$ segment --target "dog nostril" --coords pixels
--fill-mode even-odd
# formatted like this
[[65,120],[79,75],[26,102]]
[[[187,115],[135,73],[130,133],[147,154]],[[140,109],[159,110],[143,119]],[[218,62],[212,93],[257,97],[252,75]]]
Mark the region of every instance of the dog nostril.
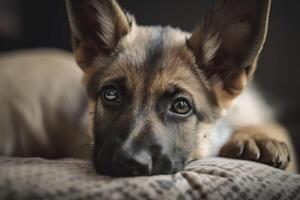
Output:
[[136,176],[141,175],[150,175],[151,167],[151,157],[147,154],[142,152],[136,155],[130,155],[128,152],[124,151],[120,151],[119,153],[118,151],[114,157],[114,167],[120,172],[125,175],[132,175]]

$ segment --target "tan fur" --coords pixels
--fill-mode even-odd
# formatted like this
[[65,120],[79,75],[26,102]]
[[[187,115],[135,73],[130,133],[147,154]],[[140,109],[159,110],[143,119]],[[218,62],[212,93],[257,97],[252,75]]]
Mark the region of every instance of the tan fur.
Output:
[[80,84],[83,74],[76,64],[73,56],[69,53],[62,51],[56,50],[38,49],[40,50],[23,51],[6,54],[0,56],[0,104],[1,108],[0,117],[0,155],[13,156],[42,156],[48,158],[59,158],[67,156],[79,157],[83,156],[81,149],[83,144],[90,144],[91,138],[86,134],[87,122],[87,112],[84,101],[86,94],[84,87]]

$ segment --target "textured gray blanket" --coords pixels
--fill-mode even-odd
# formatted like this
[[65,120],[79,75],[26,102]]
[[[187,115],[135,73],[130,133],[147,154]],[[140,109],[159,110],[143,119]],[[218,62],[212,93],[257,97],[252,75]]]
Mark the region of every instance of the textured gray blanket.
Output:
[[149,177],[115,178],[100,176],[95,173],[90,163],[84,161],[71,159],[59,160],[47,160],[36,158],[14,158],[0,157],[0,199],[81,199],[111,199],[115,200],[120,199],[151,199],[155,200],[174,199],[178,200],[189,199],[210,199],[214,200],[223,199],[254,199],[271,200],[276,199],[289,200],[296,200],[300,199],[300,176],[288,173],[263,165],[250,162],[216,158],[207,159],[194,162],[187,166],[185,171],[172,175],[165,175]]

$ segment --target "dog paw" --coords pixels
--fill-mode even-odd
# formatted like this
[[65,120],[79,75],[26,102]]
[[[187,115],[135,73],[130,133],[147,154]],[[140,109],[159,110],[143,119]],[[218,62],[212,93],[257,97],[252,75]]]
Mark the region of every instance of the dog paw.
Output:
[[255,135],[251,134],[238,132],[234,134],[232,138],[224,145],[220,152],[220,156],[225,157],[237,159],[241,159],[259,162],[265,164],[281,169],[286,169],[290,161],[290,154],[288,148],[288,146],[284,143],[260,134]]

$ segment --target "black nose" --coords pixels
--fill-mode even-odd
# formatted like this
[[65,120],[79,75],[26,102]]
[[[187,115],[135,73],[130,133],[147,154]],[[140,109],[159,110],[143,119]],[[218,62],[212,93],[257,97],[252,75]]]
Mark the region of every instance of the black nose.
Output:
[[118,172],[125,176],[146,176],[151,174],[152,162],[152,161],[151,157],[149,153],[145,151],[135,152],[131,152],[127,150],[121,149],[117,151],[116,150],[113,160],[113,165]]

